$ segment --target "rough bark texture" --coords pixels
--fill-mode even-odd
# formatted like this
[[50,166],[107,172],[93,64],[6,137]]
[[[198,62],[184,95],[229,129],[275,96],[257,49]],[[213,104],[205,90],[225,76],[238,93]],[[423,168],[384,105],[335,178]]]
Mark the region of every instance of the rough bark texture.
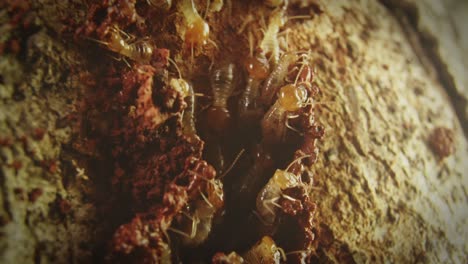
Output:
[[[326,136],[322,142],[319,163],[315,167],[313,198],[317,204],[316,222],[316,250],[319,262],[362,263],[388,262],[399,263],[467,263],[468,211],[467,205],[468,167],[465,160],[468,155],[467,140],[462,129],[467,123],[468,80],[464,73],[468,48],[463,16],[468,15],[468,5],[459,1],[408,1],[397,3],[393,1],[342,1],[317,1],[317,5],[323,12],[311,19],[291,25],[290,50],[312,50],[321,92],[318,118],[326,128]],[[0,60],[0,207],[0,263],[80,263],[88,261],[109,236],[101,233],[106,223],[106,216],[97,216],[92,198],[93,187],[79,161],[86,154],[73,150],[74,108],[78,103],[82,91],[78,76],[70,74],[79,62],[79,54],[72,45],[64,44],[54,25],[55,5],[34,4],[37,16],[33,14],[28,28],[10,23],[13,18],[4,5],[0,11],[3,50]],[[446,142],[440,147],[435,147],[439,141]]]

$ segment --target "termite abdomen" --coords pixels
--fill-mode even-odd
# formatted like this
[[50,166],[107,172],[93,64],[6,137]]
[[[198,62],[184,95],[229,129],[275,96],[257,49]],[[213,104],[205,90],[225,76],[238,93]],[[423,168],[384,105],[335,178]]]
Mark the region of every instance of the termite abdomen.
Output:
[[239,115],[241,122],[251,122],[257,120],[261,116],[262,112],[257,106],[255,102],[258,96],[261,83],[264,79],[268,77],[268,62],[265,57],[255,57],[251,56],[246,59],[244,63],[247,79],[245,89],[242,94],[239,101],[238,110]]
[[261,144],[253,152],[253,160],[251,166],[248,168],[246,173],[240,177],[234,185],[238,196],[236,196],[239,202],[240,210],[248,209],[248,206],[254,201],[256,196],[258,192],[262,187],[268,181],[268,177],[272,174],[273,170],[273,159],[268,151],[267,152]]
[[231,94],[233,89],[234,69],[234,64],[227,64],[222,66],[214,71],[211,77],[211,83],[214,97],[213,106],[218,107],[226,108],[227,99],[229,98]]
[[277,66],[273,70],[265,81],[263,86],[261,89],[259,100],[265,106],[269,107],[271,104],[273,99],[276,94],[277,90],[283,85],[284,79],[287,75],[289,66],[297,60],[297,55],[294,53],[286,53],[281,59]]
[[227,100],[231,95],[234,88],[234,71],[235,67],[234,64],[226,64],[217,69],[212,73],[211,78],[211,83],[213,94],[213,102],[211,107],[207,111],[208,126],[217,134],[221,133],[229,127],[231,119],[231,116],[227,107]]

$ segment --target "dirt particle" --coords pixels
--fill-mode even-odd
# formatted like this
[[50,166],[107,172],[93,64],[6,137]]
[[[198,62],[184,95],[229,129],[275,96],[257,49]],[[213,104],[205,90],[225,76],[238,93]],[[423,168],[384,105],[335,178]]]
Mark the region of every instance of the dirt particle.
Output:
[[58,170],[58,165],[57,161],[53,160],[44,160],[40,162],[42,163],[41,164],[42,168],[46,170],[50,173],[56,173]]
[[40,141],[44,138],[45,134],[46,131],[44,129],[40,128],[35,128],[32,134],[32,136],[35,140]]
[[17,54],[19,53],[21,49],[20,45],[19,40],[15,39],[10,41],[10,47],[11,51],[13,54]]
[[0,226],[4,226],[10,222],[10,220],[3,216],[0,216]]
[[319,231],[318,239],[323,247],[329,247],[333,242],[335,240],[334,237],[332,230],[326,225],[321,223]]
[[338,253],[338,257],[337,255],[339,261],[337,262],[342,263],[356,263],[352,255],[348,246],[349,245],[342,245]]
[[10,167],[14,169],[15,169],[16,172],[21,169],[23,165],[21,161],[17,160],[15,160],[8,166]]
[[15,89],[12,96],[13,100],[17,101],[18,102],[23,101],[26,97],[23,91],[19,90],[20,89]]
[[18,188],[14,188],[13,191],[16,197],[20,200],[24,200],[24,190],[22,188],[16,187]]
[[43,190],[40,188],[35,188],[31,190],[28,194],[28,200],[33,203],[43,194]]
[[10,147],[12,144],[12,139],[10,138],[0,138],[0,146],[6,147]]
[[433,152],[437,155],[439,159],[442,159],[449,156],[455,151],[454,138],[454,133],[451,129],[444,127],[436,127],[433,131],[429,138],[429,144]]
[[69,214],[72,208],[72,207],[69,201],[65,199],[61,198],[59,198],[58,201],[58,207],[61,214],[65,215]]

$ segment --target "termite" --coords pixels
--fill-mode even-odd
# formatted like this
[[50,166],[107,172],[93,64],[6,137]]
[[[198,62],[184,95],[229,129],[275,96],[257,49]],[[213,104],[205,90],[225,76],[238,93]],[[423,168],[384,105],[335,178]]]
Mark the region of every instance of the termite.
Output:
[[[212,4],[207,4],[207,6],[210,6],[210,10],[214,12],[219,12],[223,8],[224,2],[223,0],[212,0],[214,1],[210,3]],[[210,0],[207,1],[210,2]]]
[[187,46],[193,48],[194,46],[205,45],[209,38],[209,33],[210,31],[208,23],[203,19],[197,11],[194,5],[193,0],[181,0],[179,5],[179,9],[182,13],[186,21],[187,27],[184,38],[185,42]]
[[276,170],[273,176],[268,182],[262,189],[258,195],[256,201],[256,208],[257,212],[263,221],[264,222],[271,225],[275,222],[276,218],[276,207],[282,207],[277,203],[281,197],[283,189],[289,188],[297,185],[298,181],[297,177],[293,174],[283,170]]
[[258,52],[254,56],[253,47],[253,37],[251,31],[249,31],[249,36],[250,56],[246,58],[244,62],[244,66],[247,74],[247,83],[245,88],[239,101],[238,111],[240,117],[244,122],[246,117],[252,114],[256,114],[256,109],[251,108],[256,108],[255,101],[258,96],[261,82],[268,77],[268,73],[269,67],[268,62],[266,58],[263,54]]
[[286,261],[286,255],[282,248],[278,247],[270,236],[264,236],[261,240],[254,245],[247,253],[243,255],[243,257],[246,263],[281,263],[281,260]]
[[207,181],[206,188],[205,187],[206,195],[200,190],[200,196],[193,204],[192,209],[188,207],[182,212],[182,216],[189,220],[189,221],[180,220],[180,229],[172,228],[171,226],[170,230],[182,236],[181,240],[184,245],[191,246],[196,246],[204,242],[207,238],[211,231],[214,217],[216,213],[224,204],[224,199],[223,186],[220,180],[214,179],[209,180],[200,175],[197,176]]
[[134,42],[130,42],[131,37],[127,34],[121,30],[114,26],[111,26],[105,36],[105,41],[94,40],[108,47],[108,49],[124,56],[138,62],[147,64],[151,62],[155,48],[155,46],[150,40],[146,39],[142,39]]
[[184,134],[192,137],[196,135],[197,133],[195,125],[194,108],[195,110],[195,94],[192,85],[188,83],[188,82],[181,78],[172,78],[170,81],[170,86],[174,89],[178,91],[182,94],[187,105],[183,112],[182,117],[182,122]]
[[283,1],[272,0],[268,1],[275,5],[280,5],[282,1],[284,3],[283,8],[277,8],[273,11],[263,38],[260,43],[259,47],[262,51],[264,55],[268,55],[272,66],[275,66],[279,62],[281,53],[280,44],[278,37],[280,28],[284,26],[286,22],[295,19],[306,19],[311,17],[309,16],[299,16],[285,17],[285,11],[289,1]]
[[281,207],[278,203],[281,197],[288,199],[295,199],[283,194],[283,190],[289,188],[297,186],[303,184],[300,177],[297,176],[293,173],[289,172],[292,166],[302,159],[308,157],[308,155],[297,158],[291,162],[285,170],[277,169],[273,176],[257,195],[256,204],[256,210],[263,223],[270,225],[274,223],[276,219],[276,209]]
[[287,76],[290,65],[297,61],[298,57],[299,56],[295,53],[290,52],[283,55],[280,61],[273,70],[266,80],[261,88],[260,92],[259,101],[265,106],[271,105],[272,100],[275,95],[277,90],[284,82],[285,77]]
[[200,221],[197,226],[197,231],[195,236],[192,240],[190,244],[194,245],[198,245],[205,241],[210,233],[213,225],[213,221],[216,213],[224,204],[224,194],[222,188],[222,184],[220,180],[211,179],[207,187],[207,193],[206,197],[201,191],[200,194],[203,200],[198,200],[196,204],[196,213]]
[[270,108],[261,121],[263,139],[269,143],[279,143],[283,141],[287,128],[291,128],[288,124],[288,119],[293,117],[290,113],[296,112],[306,104],[308,97],[307,87],[308,83],[301,83],[296,85],[292,84],[288,84],[280,88],[276,102]]
[[277,37],[280,29],[286,22],[284,15],[284,10],[280,9],[275,10],[270,18],[269,23],[259,47],[265,55],[269,54],[273,65],[275,65],[278,63],[280,56],[280,49],[278,39]]
[[213,93],[213,102],[211,107],[207,111],[208,126],[218,135],[225,131],[230,126],[231,116],[229,111],[227,108],[227,100],[231,95],[233,91],[234,87],[234,77],[235,65],[231,63],[225,64],[215,70],[211,75],[211,85]]
[[240,178],[237,189],[239,194],[238,197],[242,201],[238,204],[242,206],[249,202],[255,200],[255,196],[265,183],[267,178],[271,176],[273,164],[273,160],[269,152],[261,145],[253,151],[254,160],[252,164],[244,175]]

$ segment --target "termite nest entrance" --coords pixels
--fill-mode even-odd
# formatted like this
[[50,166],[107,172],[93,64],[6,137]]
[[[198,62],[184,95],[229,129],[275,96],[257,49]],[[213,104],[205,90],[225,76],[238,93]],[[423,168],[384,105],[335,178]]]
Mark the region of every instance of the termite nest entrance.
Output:
[[[297,17],[288,16],[288,1],[272,1],[249,3],[247,8],[240,8],[239,3],[228,1],[213,1],[209,4],[191,0],[169,1],[149,0],[143,3],[121,0],[105,4],[93,4],[90,9],[94,10],[86,24],[75,32],[116,57],[103,72],[107,75],[96,87],[97,95],[89,101],[95,110],[97,123],[103,118],[112,118],[106,125],[96,124],[90,132],[105,138],[108,163],[113,165],[112,186],[132,199],[134,218],[117,229],[111,243],[110,259],[124,256],[141,260],[155,259],[160,262],[170,259],[175,262],[211,261],[221,263],[238,259],[254,262],[259,259],[292,263],[306,261],[312,253],[314,204],[309,197],[314,181],[310,168],[318,156],[317,142],[323,135],[323,128],[315,122],[314,111],[318,89],[314,82],[314,65],[310,51],[295,51],[288,48],[288,32],[283,27]],[[135,234],[151,242],[143,246],[132,238]],[[169,36],[158,28],[176,29],[173,36]],[[164,19],[154,20],[153,14],[162,14]]]

